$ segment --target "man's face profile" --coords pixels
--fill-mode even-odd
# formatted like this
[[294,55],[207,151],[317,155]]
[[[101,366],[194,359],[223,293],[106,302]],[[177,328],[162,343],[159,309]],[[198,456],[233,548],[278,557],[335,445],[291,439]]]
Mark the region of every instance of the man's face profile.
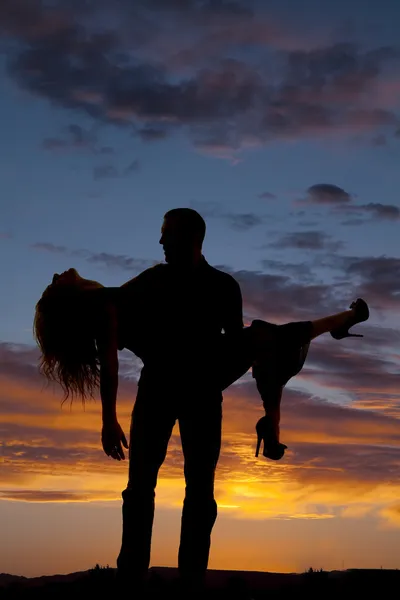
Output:
[[195,249],[198,244],[197,236],[189,229],[183,219],[173,216],[171,216],[164,219],[161,231],[160,243],[163,247],[166,262],[170,264],[184,263],[192,261]]

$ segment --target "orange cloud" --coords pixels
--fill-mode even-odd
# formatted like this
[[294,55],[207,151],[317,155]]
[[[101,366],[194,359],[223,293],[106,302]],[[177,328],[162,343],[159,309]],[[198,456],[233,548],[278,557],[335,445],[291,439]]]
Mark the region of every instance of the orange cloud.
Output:
[[[220,513],[213,534],[210,567],[259,570],[300,571],[309,567],[342,568],[342,560],[346,558],[346,566],[376,566],[376,559],[362,549],[375,544],[383,565],[391,566],[393,550],[389,543],[380,542],[381,532],[400,527],[398,500],[400,493],[398,419],[386,410],[371,410],[361,403],[366,394],[379,393],[381,381],[386,405],[396,404],[384,378],[375,377],[366,393],[364,383],[353,377],[353,394],[359,394],[360,400],[350,405],[329,401],[324,396],[331,398],[332,369],[342,365],[348,382],[351,373],[362,367],[352,360],[320,351],[313,354],[307,368],[312,371],[324,364],[328,382],[321,376],[318,398],[307,390],[309,375],[293,380],[284,394],[282,416],[282,439],[290,446],[284,459],[278,463],[255,457],[255,424],[263,412],[253,379],[247,376],[226,391],[224,402],[223,443],[216,475],[216,495]],[[7,370],[0,368],[1,492],[0,512],[10,524],[7,538],[13,540],[6,553],[0,547],[0,558],[6,570],[16,572],[13,565],[24,563],[24,574],[38,574],[78,570],[92,566],[97,562],[114,565],[120,541],[121,512],[121,493],[127,482],[128,461],[117,462],[105,456],[100,443],[100,401],[88,403],[84,411],[79,402],[60,408],[60,391],[43,388],[28,352],[14,351],[1,355]],[[157,489],[152,564],[176,565],[181,508],[184,495],[183,464],[178,424],[173,431],[166,460],[161,469]],[[119,399],[120,422],[128,434],[136,383],[122,374]],[[33,539],[38,539],[35,522],[49,521],[49,528],[40,546],[27,539],[20,526],[29,518]],[[50,531],[53,513],[56,520],[57,543],[62,544],[62,556],[54,550],[56,542]],[[82,540],[80,522],[84,522],[91,536]],[[365,540],[355,545],[352,539]],[[73,552],[77,543],[81,551]]]
[[[255,443],[255,424],[262,413],[261,402],[256,391],[254,381],[245,377],[240,383],[229,388],[224,399],[223,444],[217,471],[216,490],[220,513],[234,520],[330,520],[336,518],[362,518],[372,514],[395,525],[396,521],[392,507],[400,491],[400,479],[395,475],[400,454],[397,419],[384,412],[373,411],[363,407],[361,401],[355,408],[319,399],[290,385],[284,395],[282,417],[282,438],[290,447],[283,461],[277,463],[254,457]],[[26,368],[33,359],[25,350],[20,355],[13,349],[14,369],[9,376],[5,373],[0,374],[0,399],[3,409],[1,415],[3,465],[1,479],[3,501],[70,503],[119,501],[127,479],[127,461],[118,463],[105,456],[100,443],[101,422],[99,401],[86,404],[85,411],[79,403],[60,406],[61,394],[56,390],[44,389],[36,372]],[[184,493],[183,468],[178,426],[175,426],[166,460],[161,470],[157,492],[157,507],[180,509]],[[135,387],[122,376],[119,403],[120,422],[128,434]],[[355,380],[353,387],[355,392],[363,394],[364,384]],[[322,377],[321,390],[331,389],[329,372],[327,388]],[[306,387],[308,375],[298,380]],[[390,392],[383,383],[390,404]],[[331,364],[335,364],[335,356],[330,356]]]

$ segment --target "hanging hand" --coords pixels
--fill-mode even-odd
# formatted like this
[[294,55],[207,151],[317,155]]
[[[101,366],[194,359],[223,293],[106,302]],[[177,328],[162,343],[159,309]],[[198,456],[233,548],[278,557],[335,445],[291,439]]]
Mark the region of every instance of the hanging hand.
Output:
[[104,451],[106,454],[116,460],[124,460],[125,456],[122,445],[128,450],[128,444],[124,432],[116,419],[103,422],[101,438]]

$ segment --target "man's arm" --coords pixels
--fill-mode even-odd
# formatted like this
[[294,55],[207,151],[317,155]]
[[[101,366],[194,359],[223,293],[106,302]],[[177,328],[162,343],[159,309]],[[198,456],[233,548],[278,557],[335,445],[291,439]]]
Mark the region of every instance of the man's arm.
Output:
[[126,293],[126,292],[133,295],[140,294],[149,294],[150,290],[149,286],[153,285],[153,282],[156,281],[162,270],[165,265],[159,263],[146,269],[136,276],[132,278],[120,286],[122,290]]
[[229,336],[237,334],[243,329],[243,303],[241,289],[237,281],[232,277],[229,278],[229,286],[227,286],[225,297],[224,316],[224,322],[223,327],[225,334]]

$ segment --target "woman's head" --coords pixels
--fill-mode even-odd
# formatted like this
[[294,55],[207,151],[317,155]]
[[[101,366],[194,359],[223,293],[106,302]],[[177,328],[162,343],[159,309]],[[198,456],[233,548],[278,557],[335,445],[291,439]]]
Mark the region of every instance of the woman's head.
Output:
[[99,368],[94,325],[94,297],[87,291],[103,287],[99,283],[82,278],[75,269],[70,269],[61,274],[55,274],[51,284],[46,288],[35,309],[34,326],[34,336],[41,351],[40,366],[41,373],[50,381],[54,381],[60,384],[65,394],[64,400],[71,396],[81,396],[83,401],[88,397],[92,397],[99,380]]

